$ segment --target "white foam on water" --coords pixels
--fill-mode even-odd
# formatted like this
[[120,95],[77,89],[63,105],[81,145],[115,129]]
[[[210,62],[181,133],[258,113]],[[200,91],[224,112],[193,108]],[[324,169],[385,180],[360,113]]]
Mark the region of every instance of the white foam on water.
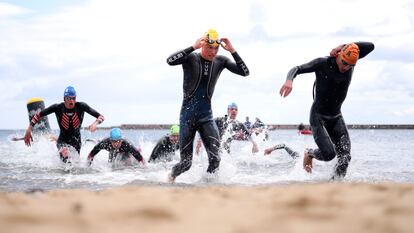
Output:
[[[132,183],[167,185],[167,176],[175,164],[179,162],[180,154],[176,152],[171,162],[148,163],[144,166],[137,164],[127,167],[114,167],[108,163],[108,152],[102,151],[96,155],[91,167],[87,166],[87,156],[96,143],[87,141],[83,144],[80,156],[75,157],[76,161],[69,166],[61,162],[55,143],[50,141],[46,138],[41,137],[30,147],[26,147],[22,141],[13,142],[9,140],[0,141],[0,189],[7,190],[16,190],[32,188],[96,188],[116,186]],[[257,185],[280,184],[303,182],[329,182],[337,159],[328,162],[314,161],[314,166],[312,174],[307,173],[302,169],[303,152],[305,148],[316,148],[312,136],[297,135],[294,130],[282,130],[280,131],[270,131],[270,141],[258,141],[260,152],[252,154],[251,150],[252,144],[248,141],[233,141],[231,148],[231,154],[222,153],[220,166],[216,175],[210,175],[206,172],[208,165],[207,153],[203,150],[200,155],[194,155],[192,167],[176,179],[177,184],[192,185]],[[414,131],[350,130],[352,146],[351,151],[352,158],[345,181],[382,182],[380,181],[414,182],[414,154],[411,149],[414,136]],[[140,147],[144,157],[147,161],[159,137],[166,131],[146,131],[144,135],[138,131],[129,131],[128,135],[132,143]],[[299,158],[293,160],[285,150],[281,149],[265,156],[264,148],[283,143],[299,153]],[[97,139],[103,138],[106,134],[101,134]]]

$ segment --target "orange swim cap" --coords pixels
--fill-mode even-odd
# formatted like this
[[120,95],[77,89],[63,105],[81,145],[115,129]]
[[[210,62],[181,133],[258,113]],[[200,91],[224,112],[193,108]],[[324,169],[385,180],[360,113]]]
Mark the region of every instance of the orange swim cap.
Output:
[[345,45],[341,50],[339,56],[340,54],[340,58],[350,65],[354,65],[356,64],[359,57],[359,55],[360,51],[358,46],[354,43],[352,43]]

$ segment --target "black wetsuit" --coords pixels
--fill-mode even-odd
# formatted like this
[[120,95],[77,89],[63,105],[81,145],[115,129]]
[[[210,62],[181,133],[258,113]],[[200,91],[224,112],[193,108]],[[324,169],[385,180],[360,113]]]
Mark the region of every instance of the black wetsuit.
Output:
[[122,156],[121,160],[123,160],[128,159],[131,154],[137,161],[142,162],[143,162],[143,158],[141,154],[138,149],[134,147],[131,143],[124,139],[120,139],[121,143],[122,143],[119,149],[113,148],[110,138],[106,138],[95,145],[91,152],[90,151],[89,157],[93,157],[92,158],[102,150],[106,150],[110,153],[109,154],[108,162],[113,162],[116,157],[118,156]]
[[154,148],[148,161],[149,162],[166,161],[170,161],[172,160],[172,156],[175,152],[175,151],[179,149],[179,143],[173,144],[170,139],[169,135],[164,135],[158,142]]
[[[223,116],[225,117],[219,117],[214,119],[217,125],[219,131],[220,141],[222,142],[223,148],[228,152],[226,153],[230,153],[230,146],[232,141],[235,140],[251,140],[251,135],[250,133],[244,124],[236,120],[229,121],[227,115]],[[235,138],[235,134],[238,133],[243,133],[241,138]],[[227,137],[223,139],[223,135],[224,137],[226,132],[228,133]]]
[[[345,177],[348,165],[351,159],[350,151],[351,145],[346,125],[342,116],[341,109],[342,104],[346,97],[351,80],[354,67],[344,73],[340,73],[335,57],[318,58],[310,62],[293,68],[289,71],[287,79],[292,80],[299,74],[315,72],[316,78],[314,89],[314,101],[310,113],[310,124],[312,128],[314,139],[319,149],[311,149],[308,154],[317,160],[330,161],[336,156],[338,157],[338,162],[335,169],[335,173],[334,177]],[[374,49],[374,44],[367,42],[356,42],[360,50],[359,59],[363,58]]]
[[213,61],[209,61],[202,58],[201,54],[197,53],[192,53],[194,50],[193,46],[175,53],[166,59],[169,65],[177,65],[182,64],[184,75],[183,89],[184,95],[180,116],[180,137],[181,161],[173,167],[172,176],[176,177],[182,173],[190,169],[192,163],[193,143],[196,131],[198,131],[205,146],[208,154],[209,162],[209,166],[207,172],[212,173],[216,171],[219,166],[220,159],[218,151],[220,145],[217,127],[213,120],[211,105],[211,98],[213,94],[216,83],[223,69],[226,68],[232,72],[244,76],[249,75],[249,70],[237,52],[231,53],[236,62],[232,62],[229,58],[219,55],[216,56]]
[[[76,102],[74,109],[69,109],[65,107],[64,103],[54,104],[36,114],[32,117],[31,124],[33,126],[39,121],[41,117],[48,115],[52,113],[55,113],[60,130],[59,136],[57,140],[57,144],[58,150],[69,145],[76,149],[77,152],[80,153],[81,145],[81,136],[80,131],[84,116],[85,112],[97,118],[101,115],[98,112],[90,107],[84,102]],[[61,153],[60,156],[63,162],[67,161],[68,157],[63,157]]]
[[252,125],[250,121],[245,121],[247,122],[244,122],[245,127],[248,129],[249,129],[253,126]]

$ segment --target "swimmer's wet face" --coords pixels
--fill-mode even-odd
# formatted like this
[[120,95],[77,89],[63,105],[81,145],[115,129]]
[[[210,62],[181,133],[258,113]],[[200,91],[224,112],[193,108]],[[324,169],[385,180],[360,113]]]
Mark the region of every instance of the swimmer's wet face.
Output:
[[236,119],[238,111],[238,108],[234,107],[230,108],[228,108],[228,116],[229,118],[234,120],[235,119]]
[[75,106],[76,100],[76,96],[67,96],[65,97],[64,98],[64,103],[65,107],[69,109],[73,109]]
[[171,134],[169,138],[170,138],[170,141],[174,144],[178,143],[179,139],[179,135],[177,134]]
[[207,60],[212,61],[215,57],[217,54],[219,50],[219,46],[216,46],[212,44],[208,44],[208,43],[202,47],[202,52],[201,50],[202,56],[203,58]]
[[336,62],[338,66],[339,71],[342,73],[344,73],[351,69],[351,68],[355,66],[355,65],[348,64],[347,62],[338,56],[336,59]]
[[338,65],[339,71],[342,73],[346,72],[352,68],[354,66],[355,66],[359,58],[359,55],[360,51],[358,46],[354,43],[350,43],[343,46],[337,57],[336,62]]
[[122,143],[122,141],[120,140],[111,140],[111,145],[112,143],[113,148],[118,149],[121,147]]

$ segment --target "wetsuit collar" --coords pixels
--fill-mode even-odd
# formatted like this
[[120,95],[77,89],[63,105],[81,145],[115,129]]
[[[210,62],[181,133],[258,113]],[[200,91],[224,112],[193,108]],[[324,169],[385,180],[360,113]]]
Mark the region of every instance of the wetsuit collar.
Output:
[[200,59],[201,57],[202,61],[213,62],[213,61],[215,58],[214,56],[213,60],[209,60],[203,57],[202,53],[200,53]]

